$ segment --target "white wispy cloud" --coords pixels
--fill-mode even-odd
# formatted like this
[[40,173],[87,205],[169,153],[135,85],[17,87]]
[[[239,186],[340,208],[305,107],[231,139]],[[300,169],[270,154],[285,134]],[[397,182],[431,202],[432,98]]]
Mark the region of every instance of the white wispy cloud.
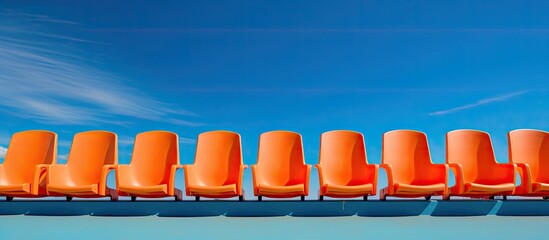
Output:
[[67,160],[68,158],[68,154],[60,154],[62,155],[58,155],[57,158],[59,160]]
[[528,90],[523,90],[525,91],[521,91],[510,93],[508,94],[495,97],[483,99],[471,104],[468,104],[444,110],[437,111],[429,113],[430,116],[444,115],[464,110],[474,108],[479,106],[488,104],[496,102],[502,102],[510,99],[517,96],[524,94],[528,92]]
[[6,154],[8,149],[4,147],[0,146],[0,158],[5,158]]
[[58,140],[58,146],[61,147],[70,147],[72,145],[72,141],[66,140]]
[[118,139],[118,143],[121,145],[125,146],[134,144],[134,139],[133,137],[125,136],[119,136]]
[[195,139],[180,137],[179,139],[179,143],[184,144],[193,144],[197,141]]
[[78,25],[69,21],[57,20],[46,16],[21,13],[0,11],[0,107],[7,113],[41,122],[52,124],[77,124],[104,123],[127,124],[127,122],[117,120],[120,116],[166,122],[177,125],[198,126],[203,124],[182,118],[197,117],[195,113],[180,109],[168,103],[157,100],[145,91],[132,87],[132,82],[102,68],[100,62],[94,60],[94,55],[77,47],[81,44],[93,44],[82,39],[53,33],[50,25],[60,25],[68,29]]

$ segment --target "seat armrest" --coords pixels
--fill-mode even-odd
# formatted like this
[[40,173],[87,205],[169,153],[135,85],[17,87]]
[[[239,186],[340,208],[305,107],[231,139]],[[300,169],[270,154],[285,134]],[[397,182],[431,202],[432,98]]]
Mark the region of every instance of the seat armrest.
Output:
[[37,164],[34,169],[33,176],[33,181],[31,184],[31,194],[34,195],[39,195],[40,191],[40,187],[45,188],[46,186],[47,180],[46,178],[48,170],[50,164]]
[[185,187],[186,195],[190,196],[191,194],[191,193],[188,186],[190,185],[190,180],[193,173],[192,169],[194,169],[194,165],[193,165],[188,164],[183,166],[184,173]]
[[529,164],[521,163],[514,163],[517,167],[517,171],[518,171],[521,178],[521,185],[516,187],[524,188],[526,193],[531,193],[532,191],[532,185],[533,181],[531,171]]
[[388,187],[387,187],[389,195],[390,194],[394,194],[394,177],[392,167],[390,164],[381,164],[380,167],[384,169],[385,169],[388,180]]
[[453,171],[455,178],[455,186],[456,186],[458,190],[457,194],[460,194],[464,192],[464,183],[465,185],[464,177],[463,172],[464,174],[463,168],[461,164],[454,163],[450,163],[448,164],[447,164],[452,171]]
[[187,185],[189,182],[189,180],[194,172],[193,169],[194,169],[194,165],[192,165],[186,164],[188,165],[183,165],[183,167],[185,178],[184,178]]
[[[512,172],[512,182],[515,186],[515,188],[516,190],[516,174],[518,170],[517,171],[518,167],[517,164],[511,163],[506,163],[508,164],[504,164],[510,168]],[[515,190],[513,192],[514,193]]]
[[532,176],[532,170],[530,169],[530,165],[526,163],[515,163],[516,166],[520,176],[520,186],[516,186],[521,188],[522,189],[527,193],[531,193],[532,191],[532,185],[533,181]]
[[309,192],[310,173],[311,171],[312,166],[308,164],[306,165],[307,169],[306,167],[306,173],[305,186],[304,184],[305,190],[305,196],[308,196]]
[[255,197],[256,196],[258,195],[259,185],[257,173],[257,165],[255,164],[253,165],[251,165],[252,172],[253,188]]
[[168,184],[168,195],[175,195],[175,181],[176,173],[178,169],[184,169],[184,166],[182,165],[177,164],[171,166],[170,179],[169,183]]
[[377,164],[368,164],[367,167],[370,171],[370,173],[372,176],[373,193],[376,194],[377,192],[377,187],[379,167],[381,167]]
[[116,174],[117,165],[113,164],[106,164],[108,165],[103,165],[100,182],[98,184],[98,188],[99,195],[105,196],[107,192],[106,190],[107,188],[107,181],[108,175],[111,170],[115,170],[115,176]]
[[243,181],[244,170],[248,168],[248,165],[242,164],[240,167],[239,176],[237,184],[237,193],[240,197],[241,196],[244,194],[243,189],[242,181]]
[[319,178],[319,182],[320,186],[319,187],[322,192],[323,185],[324,187],[324,182],[322,168],[320,164],[316,164],[313,166],[317,169]]

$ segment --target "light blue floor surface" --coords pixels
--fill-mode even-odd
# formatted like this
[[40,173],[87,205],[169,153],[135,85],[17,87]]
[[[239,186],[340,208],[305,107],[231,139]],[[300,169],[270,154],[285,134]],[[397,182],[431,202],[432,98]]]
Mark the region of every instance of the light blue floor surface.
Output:
[[318,239],[458,239],[477,239],[481,238],[502,239],[535,239],[546,238],[549,233],[549,216],[532,217],[486,216],[464,217],[444,217],[422,216],[400,217],[361,217],[357,216],[339,217],[227,217],[223,216],[211,217],[159,217],[155,216],[133,217],[66,216],[35,216],[18,215],[14,216],[0,216],[0,239],[160,239]]

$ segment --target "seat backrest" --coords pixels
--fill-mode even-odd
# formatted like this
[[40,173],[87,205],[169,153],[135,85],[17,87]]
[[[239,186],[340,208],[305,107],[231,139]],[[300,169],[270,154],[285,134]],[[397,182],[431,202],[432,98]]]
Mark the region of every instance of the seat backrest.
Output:
[[263,181],[272,185],[279,186],[298,184],[304,183],[307,169],[304,159],[301,135],[295,132],[283,131],[272,131],[261,134],[259,144],[257,163],[257,173]]
[[118,153],[117,136],[115,133],[104,131],[89,131],[78,133],[74,136],[67,163],[68,172],[72,182],[78,184],[94,184],[100,181],[103,166],[109,164],[117,164],[118,160]]
[[345,185],[364,184],[370,179],[365,175],[367,164],[367,159],[365,147],[364,138],[362,134],[357,132],[340,130],[323,133],[321,136],[319,160],[319,165],[322,167],[323,181],[329,184]]
[[491,176],[494,175],[490,173],[497,164],[490,137],[488,133],[476,130],[454,130],[446,134],[446,162],[461,164],[464,172],[464,182],[478,182],[491,181]]
[[515,130],[508,133],[508,138],[509,162],[514,163],[521,163],[528,164],[530,167],[533,182],[549,182],[549,133],[544,131],[536,130],[522,129],[520,130]]
[[238,183],[240,176],[240,166],[243,164],[242,159],[240,135],[236,133],[227,131],[212,131],[208,132],[202,133],[198,136],[194,165],[194,170],[198,172],[196,175],[204,184],[217,186],[222,185]]
[[392,166],[394,182],[410,184],[418,184],[422,182],[422,180],[429,178],[429,168],[432,164],[427,138],[426,134],[422,132],[410,130],[396,130],[387,132],[383,135],[382,148],[382,163],[391,165]]
[[34,130],[15,133],[12,137],[3,164],[5,175],[0,177],[0,181],[6,183],[17,184],[28,183],[32,181],[33,177],[34,169],[37,164],[51,164],[56,162],[57,154],[57,134],[49,131]]
[[171,166],[179,164],[179,147],[177,134],[165,131],[150,131],[137,134],[135,141],[132,157],[130,164],[135,180],[139,183],[145,185],[150,185],[167,184],[170,178]]

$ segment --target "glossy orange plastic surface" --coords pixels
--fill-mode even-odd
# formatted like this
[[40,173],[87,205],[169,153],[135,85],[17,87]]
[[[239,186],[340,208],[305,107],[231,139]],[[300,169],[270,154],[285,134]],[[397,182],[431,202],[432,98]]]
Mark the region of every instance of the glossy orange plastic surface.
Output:
[[56,162],[57,154],[57,134],[48,131],[36,130],[30,130],[17,133],[12,136],[3,164],[0,165],[0,195],[7,196],[9,200],[14,197],[35,197],[46,195],[45,185],[46,167]]
[[549,133],[544,131],[536,130],[523,129],[521,130],[515,130],[508,133],[509,149],[509,162],[517,165],[518,171],[521,177],[521,185],[517,187],[514,194],[524,196],[540,196],[545,197],[549,196]]
[[386,196],[405,197],[424,197],[428,198],[434,195],[442,195],[444,198],[448,193],[448,167],[444,164],[433,164],[431,158],[426,134],[422,132],[410,130],[395,130],[383,134],[382,153],[382,167],[386,170],[388,179],[388,187],[381,190],[380,199],[384,200]]
[[489,134],[485,132],[474,130],[455,130],[446,134],[446,141],[447,157],[446,162],[454,172],[456,179],[456,183],[451,189],[450,195],[455,196],[480,197],[489,197],[499,195],[505,196],[510,195],[515,191],[515,173],[516,166],[513,164],[501,164],[497,163]]
[[199,135],[198,138],[194,163],[193,165],[184,165],[185,173],[186,195],[190,196],[194,196],[214,198],[227,198],[239,196],[243,196],[242,184],[243,172],[247,166],[243,164],[240,135],[236,133],[227,131],[211,131]]
[[377,179],[379,165],[373,164],[368,164],[365,147],[364,138],[361,133],[351,131],[339,130],[323,133],[321,136],[319,164],[315,165],[319,173],[320,187],[319,196],[325,196],[343,198],[347,198],[376,195]]
[[134,197],[155,198],[174,196],[176,200],[182,200],[182,195],[181,190],[175,188],[175,174],[177,170],[183,167],[179,162],[179,147],[177,134],[165,131],[151,131],[138,134],[136,137],[131,161],[129,165],[118,165],[117,170],[117,190],[119,195],[124,196],[131,196],[133,201]]
[[117,195],[115,190],[107,187],[107,177],[110,170],[114,170],[118,162],[118,151],[117,136],[115,133],[104,131],[90,131],[78,133],[74,137],[66,165],[57,164],[53,164],[48,167],[47,176],[47,189],[48,195],[55,196],[60,195],[70,197],[94,198],[110,196],[112,200],[117,200]]
[[275,198],[286,198],[302,196],[303,197],[308,195],[309,178],[311,167],[310,165],[305,164],[301,137],[298,133],[286,131],[272,131],[261,134],[259,144],[258,156],[256,165],[252,165],[252,172],[255,196],[263,196]]

